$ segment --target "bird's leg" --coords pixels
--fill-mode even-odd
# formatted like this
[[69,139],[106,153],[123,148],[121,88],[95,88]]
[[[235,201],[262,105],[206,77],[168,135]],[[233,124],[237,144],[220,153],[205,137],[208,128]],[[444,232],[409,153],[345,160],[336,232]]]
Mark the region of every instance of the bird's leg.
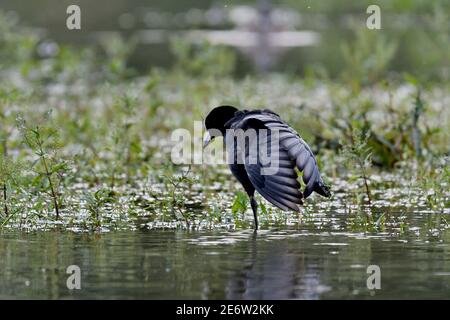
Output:
[[258,228],[258,224],[257,211],[258,205],[253,195],[252,197],[251,195],[250,200],[250,201],[254,217],[254,227],[256,231]]

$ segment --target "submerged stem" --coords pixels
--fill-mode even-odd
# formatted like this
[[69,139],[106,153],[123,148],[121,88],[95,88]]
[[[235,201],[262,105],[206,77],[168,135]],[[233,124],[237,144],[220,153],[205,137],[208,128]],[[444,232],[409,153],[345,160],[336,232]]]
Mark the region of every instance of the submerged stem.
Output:
[[56,219],[59,219],[59,208],[57,196],[55,191],[53,183],[51,179],[51,174],[49,171],[46,159],[44,155],[41,157],[44,167],[45,171],[49,184],[54,205],[56,215]]
[[368,182],[368,180],[365,168],[363,163],[360,160],[360,166],[362,174],[362,176],[364,183],[366,191],[366,194],[368,198],[368,202],[370,206],[372,202],[371,199],[371,194]]
[[[53,202],[57,221],[59,218],[59,208],[57,195],[51,178],[52,173],[50,172],[45,155],[47,154],[44,151],[43,144],[40,133],[36,130],[34,133],[36,137],[36,141],[38,149],[38,154],[44,167],[45,173],[46,176],[49,183],[49,185]],[[25,137],[27,139],[26,134]]]
[[[8,216],[9,210],[8,211],[7,196],[7,185],[5,181],[3,184],[3,194],[4,210],[5,216]],[[7,143],[6,136],[5,139],[3,141],[2,146],[4,159],[6,160],[8,153]]]
[[363,177],[366,191],[366,193],[368,197],[368,202],[370,206],[371,204],[371,195],[369,187],[367,180],[367,178],[364,173]]
[[9,209],[8,211],[7,198],[7,186],[5,182],[3,185],[3,194],[4,208],[4,212],[7,217],[9,212]]

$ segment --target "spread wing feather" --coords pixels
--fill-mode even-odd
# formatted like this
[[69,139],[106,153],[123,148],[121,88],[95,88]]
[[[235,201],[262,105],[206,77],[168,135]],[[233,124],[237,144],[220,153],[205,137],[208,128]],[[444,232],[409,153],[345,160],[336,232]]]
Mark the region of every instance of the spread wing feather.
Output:
[[[274,113],[269,111],[263,111],[259,113],[250,112],[237,123],[233,124],[232,129],[258,129],[264,128],[268,129],[268,134],[263,136],[256,130],[256,138],[251,139],[243,152],[245,168],[250,180],[258,192],[271,203],[284,210],[290,210],[299,211],[298,204],[302,204],[302,197],[306,198],[314,191],[324,196],[330,196],[329,190],[322,181],[316,160],[310,148],[294,129],[289,126]],[[304,173],[302,177],[305,187],[303,194],[299,190],[300,186],[295,168]],[[261,173],[272,165],[278,165],[278,170],[265,174]],[[251,150],[257,150],[258,154],[256,164],[255,158],[250,156]],[[269,143],[272,136],[278,139],[278,143]],[[262,161],[262,151],[270,161]]]
[[[250,140],[248,145],[245,149],[245,158],[244,165],[250,180],[256,189],[263,197],[276,206],[283,210],[290,210],[299,211],[298,204],[302,203],[302,195],[300,191],[300,185],[297,179],[297,175],[295,172],[295,163],[289,157],[287,151],[281,148],[279,144],[268,147],[267,140],[263,138],[257,139],[262,135],[258,134],[255,138]],[[255,149],[258,153],[257,157],[251,157],[250,152]],[[265,161],[263,161],[262,154],[267,154]],[[275,159],[272,155],[281,155]],[[274,158],[276,162],[272,161]],[[273,165],[276,167],[271,167]]]

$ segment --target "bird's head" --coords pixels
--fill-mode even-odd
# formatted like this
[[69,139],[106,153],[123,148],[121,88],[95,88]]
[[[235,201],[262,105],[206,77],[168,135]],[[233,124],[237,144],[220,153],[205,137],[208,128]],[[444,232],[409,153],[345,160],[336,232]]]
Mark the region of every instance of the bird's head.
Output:
[[225,136],[225,125],[228,121],[234,117],[238,109],[232,106],[219,106],[210,111],[205,120],[205,126],[207,131],[205,137],[203,146],[205,147],[217,136]]

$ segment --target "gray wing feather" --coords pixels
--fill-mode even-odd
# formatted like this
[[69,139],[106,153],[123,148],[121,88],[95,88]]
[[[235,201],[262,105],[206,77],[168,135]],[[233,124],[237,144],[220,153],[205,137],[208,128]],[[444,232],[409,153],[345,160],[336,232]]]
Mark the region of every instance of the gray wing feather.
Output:
[[[277,163],[279,167],[274,174],[264,175],[261,169],[268,168],[272,161],[264,165],[260,160],[259,156],[262,148],[267,148],[265,138],[258,142],[258,135],[257,138],[249,142],[249,148],[246,148],[244,164],[250,180],[258,192],[267,200],[276,206],[283,210],[290,210],[299,211],[298,204],[302,204],[302,195],[300,191],[300,185],[297,179],[297,175],[294,168],[296,164],[290,159],[286,150],[279,148],[279,145],[273,147],[267,155],[270,160],[272,155],[280,154]],[[249,158],[249,150],[254,150],[253,148],[255,143],[258,143],[258,160],[256,164],[252,164],[247,161]]]
[[[244,161],[246,170],[251,181],[257,191],[271,203],[284,210],[299,210],[297,205],[302,203],[301,199],[307,197],[319,187],[324,186],[318,167],[317,162],[308,144],[300,137],[296,131],[289,126],[274,113],[267,114],[251,114],[243,118],[240,123],[235,125],[236,128],[243,127],[248,119],[256,119],[262,122],[270,132],[277,131],[279,136],[279,147],[272,151],[271,156],[276,150],[278,153],[279,168],[275,175],[261,175],[261,169],[266,167],[259,162],[256,164],[248,164]],[[305,189],[302,195],[300,189],[300,184],[297,180],[297,173],[294,168],[297,167],[303,174],[302,179],[305,184]],[[268,137],[260,139],[259,144],[265,146],[268,140]]]

